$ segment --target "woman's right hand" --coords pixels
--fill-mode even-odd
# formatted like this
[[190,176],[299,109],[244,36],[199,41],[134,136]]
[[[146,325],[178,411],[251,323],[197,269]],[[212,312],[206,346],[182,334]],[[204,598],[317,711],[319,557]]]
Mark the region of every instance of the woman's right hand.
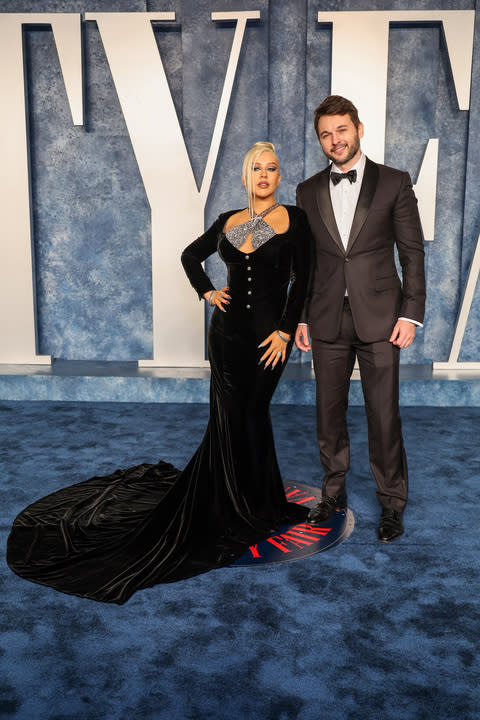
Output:
[[208,291],[202,296],[211,306],[215,306],[224,312],[227,312],[223,305],[228,305],[230,301],[231,297],[228,293],[229,288],[226,286],[220,290]]

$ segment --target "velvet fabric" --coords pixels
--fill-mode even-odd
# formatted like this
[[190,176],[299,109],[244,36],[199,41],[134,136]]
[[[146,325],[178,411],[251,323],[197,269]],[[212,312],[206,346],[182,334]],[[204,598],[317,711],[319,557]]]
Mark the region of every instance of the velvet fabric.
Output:
[[202,442],[182,473],[166,461],[155,464],[144,463],[59,490],[28,507],[17,516],[8,540],[7,560],[12,570],[26,579],[86,598],[122,604],[137,590],[159,583],[177,581],[230,563],[245,552],[248,546],[278,530],[284,524],[305,520],[306,508],[287,503],[275,452],[269,409],[270,401],[283,369],[280,362],[273,371],[258,362],[264,351],[258,344],[276,329],[293,332],[306,292],[310,236],[303,212],[289,206],[290,226],[286,233],[274,237],[248,256],[230,244],[222,231],[229,213],[222,215],[206,233],[188,247],[182,257],[187,274],[200,296],[211,284],[200,263],[217,249],[228,267],[231,302],[226,312],[215,309],[209,329],[209,353],[211,368],[210,419]]

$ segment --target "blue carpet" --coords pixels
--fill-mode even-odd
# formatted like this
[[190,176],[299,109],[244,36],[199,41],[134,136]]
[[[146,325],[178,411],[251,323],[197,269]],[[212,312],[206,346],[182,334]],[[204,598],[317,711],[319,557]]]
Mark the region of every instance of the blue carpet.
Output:
[[[159,586],[136,594],[125,606],[105,605],[65,595],[18,579],[1,563],[0,717],[24,720],[321,720],[418,720],[422,718],[472,720],[480,718],[479,515],[479,454],[477,433],[480,408],[403,408],[404,433],[410,468],[411,499],[405,516],[406,534],[393,545],[380,545],[375,535],[379,512],[368,464],[364,409],[356,406],[349,411],[352,452],[349,499],[356,520],[353,535],[338,547],[301,561],[258,568],[226,568],[176,584]],[[163,458],[182,468],[200,441],[209,409],[203,405],[0,402],[1,480],[0,542],[3,556],[10,523],[18,511],[33,500],[64,485],[126,465]],[[279,462],[286,479],[321,484],[312,406],[272,406]]]

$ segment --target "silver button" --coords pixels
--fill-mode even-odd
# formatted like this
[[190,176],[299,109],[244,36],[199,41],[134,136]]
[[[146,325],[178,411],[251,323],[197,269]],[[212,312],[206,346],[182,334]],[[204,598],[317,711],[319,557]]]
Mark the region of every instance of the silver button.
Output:
[[249,259],[249,255],[247,255],[249,254],[245,255],[245,259],[248,260]]
[[247,280],[249,282],[251,282],[252,278],[250,277],[248,277]]
[[247,267],[247,271],[251,271],[252,268],[249,266]]
[[248,303],[246,306],[247,309],[250,309],[251,307]]
[[252,293],[252,291],[250,290],[246,293],[249,295],[253,294]]

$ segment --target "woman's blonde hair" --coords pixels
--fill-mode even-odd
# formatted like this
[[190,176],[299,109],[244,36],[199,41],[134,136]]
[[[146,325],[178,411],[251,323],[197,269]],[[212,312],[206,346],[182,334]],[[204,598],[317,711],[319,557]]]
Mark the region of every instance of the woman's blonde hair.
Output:
[[246,188],[248,199],[248,205],[250,216],[254,217],[254,195],[253,170],[255,163],[260,155],[264,152],[270,152],[274,154],[279,165],[278,157],[275,151],[275,146],[271,142],[261,141],[255,143],[246,154],[243,161],[242,170],[242,181]]

